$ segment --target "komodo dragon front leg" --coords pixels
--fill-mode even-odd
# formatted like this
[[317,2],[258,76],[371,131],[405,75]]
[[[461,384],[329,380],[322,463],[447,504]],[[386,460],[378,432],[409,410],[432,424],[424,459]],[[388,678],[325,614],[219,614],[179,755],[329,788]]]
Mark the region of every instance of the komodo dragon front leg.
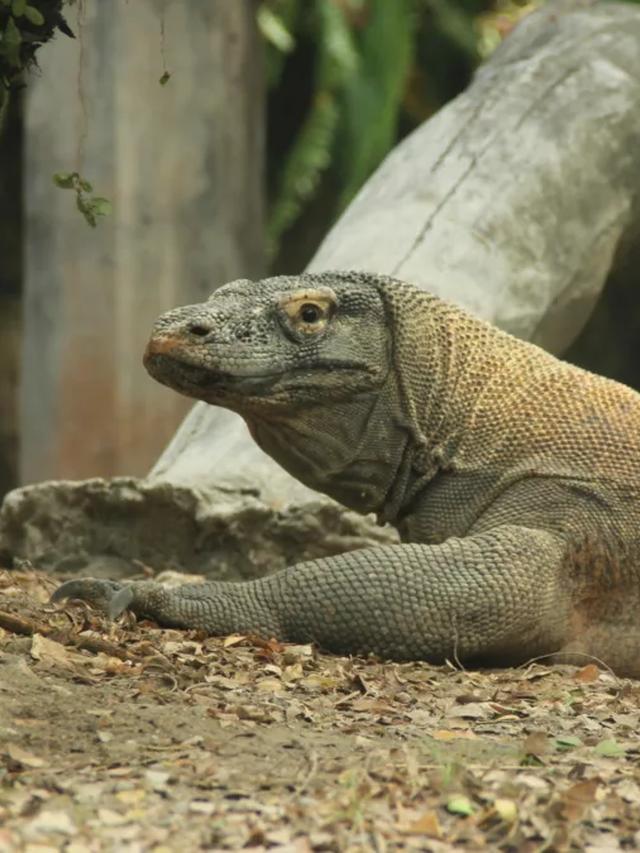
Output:
[[115,616],[126,608],[168,627],[197,628],[216,634],[251,633],[293,642],[314,641],[331,652],[359,654],[370,653],[394,660],[424,659],[435,662],[452,659],[502,663],[522,661],[532,656],[558,650],[564,644],[567,614],[559,581],[565,546],[562,539],[545,531],[515,526],[504,526],[464,539],[453,538],[434,546],[412,544],[366,549],[295,565],[275,574],[248,582],[210,582],[169,589],[148,580],[117,587],[111,582],[88,579],[71,580],[55,591],[54,600],[75,596],[94,601]]

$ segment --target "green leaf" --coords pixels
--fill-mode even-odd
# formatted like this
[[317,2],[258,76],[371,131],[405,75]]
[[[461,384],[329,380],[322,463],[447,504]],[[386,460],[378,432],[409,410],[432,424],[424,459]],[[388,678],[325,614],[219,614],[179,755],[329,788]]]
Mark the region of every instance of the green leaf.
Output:
[[523,756],[520,762],[520,766],[525,766],[539,767],[544,766],[544,762],[537,756],[532,754],[527,754]]
[[338,113],[334,97],[327,92],[321,92],[316,96],[314,104],[286,159],[280,180],[276,197],[268,222],[268,236],[273,252],[281,235],[296,219],[307,201],[314,195],[323,173],[331,162],[331,148],[338,120]]
[[345,207],[394,144],[400,107],[415,49],[412,4],[411,0],[397,0],[393,4],[386,0],[371,0],[368,7],[369,20],[360,37],[358,48],[360,61],[354,74],[346,81],[341,106],[341,120],[336,149],[336,159],[343,189],[339,201],[340,210]]
[[461,49],[476,61],[479,60],[474,17],[448,0],[428,0],[427,4],[433,12],[438,29]]
[[90,201],[90,205],[92,212],[95,216],[105,216],[111,214],[112,210],[112,204],[108,199],[101,197],[93,197]]
[[566,735],[554,739],[554,742],[558,750],[565,751],[582,746],[582,740],[576,736]]
[[6,23],[2,41],[0,43],[0,48],[8,63],[15,68],[21,68],[20,49],[22,42],[22,36],[14,21],[13,17],[9,16]]
[[171,73],[165,70],[159,79],[159,83],[161,86],[165,86],[170,79],[171,77]]
[[603,757],[615,758],[624,756],[626,753],[626,749],[614,739],[606,739],[597,744],[594,750],[595,753]]
[[[304,23],[314,16],[309,14],[308,5],[303,8],[299,0],[278,0],[278,18],[284,28],[295,42],[296,30],[304,27]],[[270,89],[274,88],[278,83],[288,54],[277,48],[269,39],[264,36],[266,44],[266,62],[267,82]],[[304,1],[312,6],[309,0]]]
[[24,15],[28,20],[32,24],[36,26],[41,26],[45,23],[45,19],[41,12],[36,8],[32,6],[26,6],[24,10]]
[[12,15],[17,18],[24,15],[27,4],[26,0],[12,0],[11,9]]
[[345,85],[349,78],[354,74],[360,63],[360,58],[353,37],[343,10],[335,3],[320,2],[318,6],[319,24],[320,28],[318,66],[316,73],[319,87],[334,89]]
[[93,192],[93,188],[90,182],[83,178],[78,175],[77,177],[78,183],[82,191],[89,193]]
[[76,181],[78,177],[77,173],[73,172],[74,173],[55,173],[53,176],[53,181],[56,186],[63,189],[75,189]]
[[277,16],[264,2],[259,8],[257,14],[256,19],[258,27],[261,33],[266,40],[283,53],[289,53],[295,48],[295,40],[285,25],[282,19]]
[[466,795],[452,795],[446,804],[446,808],[450,813],[464,816],[468,816],[472,815],[475,809],[471,801]]

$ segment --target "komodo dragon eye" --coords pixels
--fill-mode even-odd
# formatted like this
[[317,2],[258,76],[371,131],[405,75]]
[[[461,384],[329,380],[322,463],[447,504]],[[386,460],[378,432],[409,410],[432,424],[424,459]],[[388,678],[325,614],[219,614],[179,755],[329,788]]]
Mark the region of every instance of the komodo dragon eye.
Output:
[[314,335],[322,332],[327,326],[337,308],[337,296],[329,287],[310,288],[279,295],[279,306],[286,318],[289,326],[297,335]]
[[300,311],[300,316],[303,322],[311,324],[316,322],[322,317],[322,312],[319,306],[309,303],[302,304]]

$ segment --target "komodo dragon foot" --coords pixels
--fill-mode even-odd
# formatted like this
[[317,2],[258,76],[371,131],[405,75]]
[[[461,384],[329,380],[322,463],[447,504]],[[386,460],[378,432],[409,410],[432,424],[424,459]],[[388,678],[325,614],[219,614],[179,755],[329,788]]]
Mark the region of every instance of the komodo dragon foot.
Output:
[[106,614],[111,619],[115,619],[127,609],[133,600],[133,592],[130,585],[106,579],[82,578],[67,581],[55,590],[49,600],[53,603],[68,599],[79,599],[87,602]]

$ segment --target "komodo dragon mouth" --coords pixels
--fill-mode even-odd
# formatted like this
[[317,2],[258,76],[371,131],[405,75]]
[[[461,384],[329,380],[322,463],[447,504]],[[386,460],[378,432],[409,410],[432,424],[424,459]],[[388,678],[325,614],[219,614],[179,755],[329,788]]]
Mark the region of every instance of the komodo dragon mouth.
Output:
[[280,370],[254,370],[250,373],[224,371],[213,366],[203,365],[203,358],[194,363],[198,356],[193,354],[193,348],[186,349],[179,337],[155,336],[150,339],[143,357],[145,368],[154,379],[181,393],[208,401],[214,396],[225,396],[234,392],[246,397],[253,394],[263,396],[271,391],[278,382],[284,378],[290,383],[296,377],[307,377],[312,373],[316,374],[331,371],[339,371],[344,375],[351,373],[359,374],[367,367],[357,360],[341,361],[326,361],[322,363],[305,365],[297,368],[286,367]]
[[191,387],[204,390],[214,387],[222,387],[233,382],[233,377],[228,374],[210,369],[199,364],[194,364],[179,353],[155,352],[151,342],[144,356],[144,364],[149,373],[157,380],[173,388]]
[[293,373],[308,374],[311,368],[301,369],[297,371],[288,370],[256,372],[249,374],[234,374],[200,364],[194,364],[191,357],[182,352],[177,342],[171,349],[165,348],[162,339],[151,339],[144,356],[144,364],[148,372],[158,381],[179,392],[198,399],[208,400],[236,393],[243,396],[268,394],[275,384],[284,377],[291,378]]

